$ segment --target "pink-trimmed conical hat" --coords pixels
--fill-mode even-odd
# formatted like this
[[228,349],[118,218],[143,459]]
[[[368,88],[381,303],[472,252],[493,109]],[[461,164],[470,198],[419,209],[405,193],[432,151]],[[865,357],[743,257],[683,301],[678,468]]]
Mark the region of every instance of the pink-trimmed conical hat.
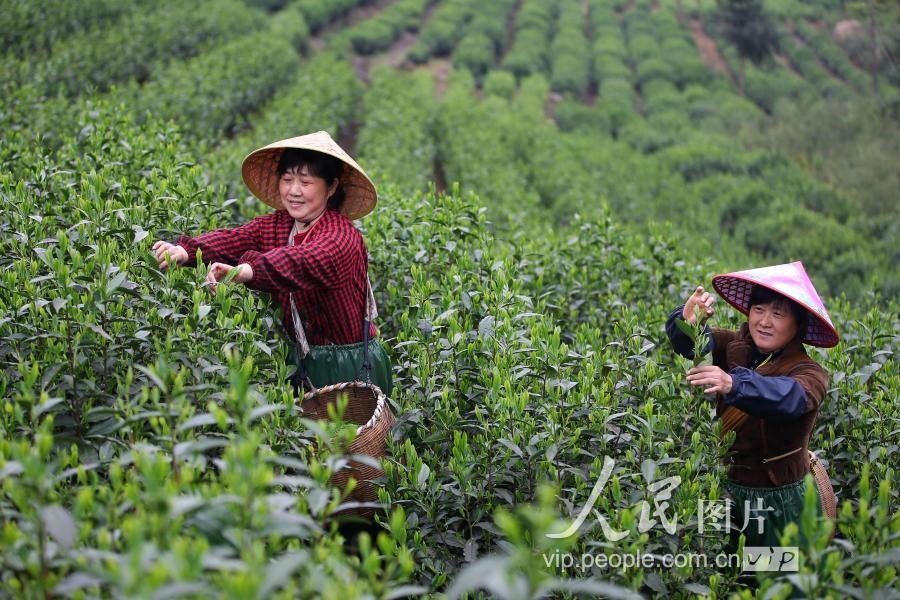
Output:
[[741,271],[715,276],[712,281],[714,289],[728,303],[743,313],[748,315],[750,295],[755,285],[760,285],[791,299],[806,309],[809,315],[807,330],[803,343],[826,348],[834,347],[839,341],[839,336],[819,296],[800,261],[790,263]]
[[312,150],[335,157],[344,163],[343,173],[340,178],[345,195],[340,211],[352,220],[359,219],[373,210],[377,201],[377,194],[375,186],[363,170],[331,137],[325,130],[274,142],[249,154],[242,163],[242,176],[246,185],[255,196],[273,208],[283,208],[279,192],[279,178],[277,172],[277,167],[282,154],[286,148],[294,148]]

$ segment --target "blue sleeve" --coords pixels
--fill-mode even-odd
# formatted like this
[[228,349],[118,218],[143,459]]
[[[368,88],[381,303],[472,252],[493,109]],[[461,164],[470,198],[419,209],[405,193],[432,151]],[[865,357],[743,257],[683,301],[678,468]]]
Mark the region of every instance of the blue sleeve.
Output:
[[[683,303],[669,314],[665,327],[668,338],[675,352],[686,358],[693,359],[694,355],[693,346],[693,341],[685,334],[680,330],[676,324],[676,319],[683,319],[683,310],[685,305]],[[710,352],[713,347],[712,336],[709,335],[709,341],[704,351]],[[709,334],[709,327],[707,325],[704,330]]]
[[806,392],[797,380],[788,376],[764,376],[750,369],[742,367],[735,367],[730,372],[732,379],[732,391],[724,397],[725,403],[736,407],[752,415],[763,418],[784,419],[798,417],[807,413]]

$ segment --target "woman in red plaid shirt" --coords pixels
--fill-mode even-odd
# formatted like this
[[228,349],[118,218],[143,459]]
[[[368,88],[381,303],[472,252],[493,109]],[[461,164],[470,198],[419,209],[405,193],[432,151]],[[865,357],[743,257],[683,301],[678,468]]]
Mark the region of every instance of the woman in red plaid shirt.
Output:
[[240,227],[213,231],[196,237],[181,236],[173,243],[157,240],[152,249],[162,270],[171,264],[194,265],[199,249],[203,262],[209,265],[207,280],[211,291],[234,270],[233,281],[270,294],[283,310],[285,327],[293,339],[291,357],[304,356],[297,374],[305,372],[310,381],[293,381],[317,387],[366,376],[361,371],[363,340],[367,337],[372,381],[390,396],[391,370],[387,353],[375,339],[375,306],[367,271],[367,252],[362,236],[351,222],[370,213],[377,201],[375,186],[360,167],[326,132],[322,131],[276,142],[249,154],[242,166],[242,177],[252,193],[277,211],[255,218]]

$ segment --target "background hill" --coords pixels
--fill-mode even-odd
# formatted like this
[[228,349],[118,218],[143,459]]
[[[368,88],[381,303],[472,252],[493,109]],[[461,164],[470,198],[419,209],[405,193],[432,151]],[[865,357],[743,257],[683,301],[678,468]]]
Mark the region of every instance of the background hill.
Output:
[[[722,9],[711,1],[501,0],[200,1],[8,1],[0,13],[2,92],[1,203],[0,355],[2,395],[0,581],[11,596],[227,596],[392,597],[483,589],[503,598],[554,595],[748,595],[733,572],[709,564],[635,569],[567,568],[552,557],[623,553],[716,555],[723,537],[699,528],[696,499],[718,499],[719,446],[707,403],[690,395],[661,329],[668,311],[716,271],[803,260],[844,337],[838,349],[814,353],[832,373],[832,387],[812,443],[826,461],[843,505],[836,539],[814,521],[805,522],[801,583],[809,595],[873,596],[896,588],[900,521],[896,477],[898,369],[897,185],[898,133],[897,9],[889,3],[772,1],[764,4],[778,43],[768,59],[745,65],[723,31]],[[253,149],[278,138],[327,129],[359,160],[379,186],[379,209],[361,223],[370,250],[383,334],[396,365],[395,411],[400,416],[381,500],[391,505],[380,540],[348,550],[328,519],[342,499],[325,485],[336,460],[312,451],[329,439],[297,414],[283,385],[285,347],[265,300],[239,287],[211,298],[191,268],[159,273],[148,252],[153,240],[235,224],[266,209],[241,186],[239,163]],[[608,545],[596,527],[571,540],[548,539],[585,502],[606,458],[615,460],[614,482],[596,506],[627,539]],[[670,475],[683,481],[670,503],[680,526],[675,534],[637,528],[648,483]],[[737,324],[737,316],[722,309],[719,324]],[[764,579],[760,597],[779,584]]]

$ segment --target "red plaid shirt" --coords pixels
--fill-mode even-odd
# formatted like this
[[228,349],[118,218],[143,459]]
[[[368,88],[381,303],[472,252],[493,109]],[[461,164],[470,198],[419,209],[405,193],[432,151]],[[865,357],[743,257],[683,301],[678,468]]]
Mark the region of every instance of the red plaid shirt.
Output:
[[[367,290],[367,251],[361,234],[343,214],[333,210],[327,210],[312,228],[296,235],[294,247],[289,245],[289,237],[294,221],[284,209],[255,218],[240,227],[213,231],[193,238],[181,235],[176,242],[187,250],[190,265],[196,264],[196,252],[200,248],[204,263],[249,264],[253,271],[253,279],[245,284],[249,287],[270,293],[282,308],[284,324],[293,339],[294,333],[290,297],[292,293],[310,345],[345,344],[361,342]],[[375,328],[371,325],[370,336],[375,337]]]

